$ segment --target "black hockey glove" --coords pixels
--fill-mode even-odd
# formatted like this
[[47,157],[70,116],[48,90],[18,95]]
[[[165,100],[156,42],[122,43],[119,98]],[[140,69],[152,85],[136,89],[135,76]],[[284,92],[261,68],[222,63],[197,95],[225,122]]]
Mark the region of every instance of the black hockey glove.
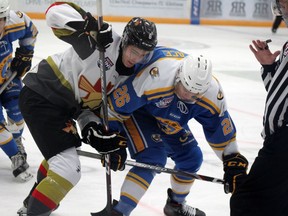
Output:
[[119,134],[120,133],[112,132],[107,132],[103,129],[102,125],[98,124],[95,122],[91,122],[86,125],[82,131],[82,138],[83,142],[89,144],[99,152],[99,153],[104,154],[110,153],[118,150],[122,148],[126,148],[127,144],[127,139]]
[[98,21],[88,12],[86,15],[84,25],[84,31],[89,33],[90,37],[96,42],[94,43],[91,41],[93,47],[101,51],[105,51],[105,49],[107,49],[113,41],[112,32],[112,26],[107,23],[103,22],[103,24],[99,32],[98,27]]
[[242,183],[245,178],[247,174],[248,162],[246,158],[242,155],[239,153],[234,153],[236,154],[232,154],[225,156],[223,156],[224,176],[224,182],[225,180],[224,189],[225,193],[234,193],[235,189]]
[[[125,162],[127,158],[127,153],[125,148],[120,148],[120,149],[114,152],[110,153],[110,168],[115,171],[119,170],[122,171],[125,169]],[[105,155],[103,155],[101,159],[101,161],[104,168],[105,166]]]
[[30,70],[31,66],[32,59],[34,51],[33,50],[29,50],[23,47],[19,47],[21,48],[16,48],[15,56],[12,61],[10,67],[12,72],[17,71],[17,75],[19,78],[23,76],[26,72]]

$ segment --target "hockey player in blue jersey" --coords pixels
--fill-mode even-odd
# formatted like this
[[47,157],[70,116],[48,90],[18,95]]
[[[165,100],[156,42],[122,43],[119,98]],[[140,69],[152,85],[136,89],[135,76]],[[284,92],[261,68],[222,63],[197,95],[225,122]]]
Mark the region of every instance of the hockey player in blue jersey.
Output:
[[[218,80],[212,76],[212,68],[210,60],[202,56],[191,56],[177,50],[163,47],[159,47],[154,50],[154,54],[150,62],[137,68],[137,73],[124,82],[108,97],[109,105],[110,130],[121,130],[116,126],[121,122],[128,138],[128,147],[132,158],[139,162],[155,165],[165,166],[167,155],[175,162],[175,169],[194,173],[198,171],[202,162],[202,153],[194,136],[188,126],[188,121],[193,118],[202,125],[206,139],[209,144],[223,163],[225,182],[229,183],[229,188],[224,189],[226,193],[233,192],[246,174],[248,163],[245,157],[239,153],[236,138],[236,128],[227,110],[226,101],[223,90]],[[114,209],[112,215],[129,216],[147,190],[157,171],[133,167],[128,173],[122,186],[120,199],[118,203],[114,201]],[[166,216],[206,216],[203,211],[185,204],[185,200],[195,179],[171,174],[171,186],[168,190],[168,198],[164,210]],[[121,154],[111,152],[111,168],[115,170],[120,169],[124,164]]]
[[[24,121],[18,106],[18,99],[20,91],[22,87],[21,77],[30,69],[32,60],[37,33],[38,33],[36,28],[28,16],[22,12],[10,10],[10,4],[8,0],[0,0],[0,81],[0,88],[11,75],[11,72],[18,72],[16,76],[2,93],[0,96],[0,104],[1,108],[0,115],[0,146],[7,156],[11,159],[12,163],[13,175],[25,181],[31,179],[32,175],[26,170],[30,167],[26,161],[27,156],[21,138],[24,127]],[[13,42],[18,40],[19,45],[16,49],[14,58],[12,57],[13,53]],[[5,119],[2,107],[5,108],[7,115],[7,120]]]

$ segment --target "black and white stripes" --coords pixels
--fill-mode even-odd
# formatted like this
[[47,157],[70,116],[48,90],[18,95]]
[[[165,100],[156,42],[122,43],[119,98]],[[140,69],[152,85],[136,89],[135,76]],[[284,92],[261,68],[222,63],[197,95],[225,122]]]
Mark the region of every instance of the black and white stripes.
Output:
[[280,55],[280,60],[273,64],[269,66],[263,66],[262,71],[262,78],[266,89],[268,94],[266,100],[264,116],[263,120],[264,128],[262,132],[263,139],[264,138],[269,135],[271,135],[280,127],[284,124],[288,122],[288,116],[287,112],[288,102],[288,58],[287,54],[288,46],[288,42],[284,46],[282,51]]

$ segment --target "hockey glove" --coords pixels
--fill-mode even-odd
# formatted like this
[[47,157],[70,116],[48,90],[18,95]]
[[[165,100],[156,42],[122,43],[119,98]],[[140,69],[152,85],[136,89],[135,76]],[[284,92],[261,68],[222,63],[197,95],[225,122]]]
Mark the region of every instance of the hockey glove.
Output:
[[127,139],[119,134],[120,133],[112,132],[107,132],[103,129],[102,125],[98,124],[95,122],[91,122],[86,125],[82,131],[82,138],[83,142],[89,144],[99,152],[99,153],[104,154],[110,153],[118,150],[121,148],[126,148],[127,143]]
[[112,28],[109,24],[104,22],[99,32],[98,27],[98,21],[88,12],[86,15],[84,25],[84,31],[89,33],[89,36],[96,42],[94,43],[92,41],[92,46],[97,49],[101,51],[105,51],[105,49],[107,49],[113,41],[112,32]]
[[248,162],[246,158],[242,155],[239,153],[234,153],[236,154],[232,154],[225,156],[223,156],[224,176],[224,180],[225,184],[224,185],[224,189],[225,193],[234,193],[235,189],[242,183],[245,178],[247,174]]
[[28,71],[30,70],[31,66],[32,59],[34,51],[33,50],[29,50],[23,47],[19,47],[21,48],[16,48],[15,56],[12,61],[11,63],[11,67],[10,67],[12,72],[17,71],[17,76],[20,78]]
[[[120,149],[114,152],[110,153],[110,167],[113,171],[117,171],[118,170],[123,171],[125,168],[125,162],[127,158],[127,153],[125,148],[120,148]],[[103,167],[105,167],[105,155],[103,155],[101,159],[101,164],[102,162]]]

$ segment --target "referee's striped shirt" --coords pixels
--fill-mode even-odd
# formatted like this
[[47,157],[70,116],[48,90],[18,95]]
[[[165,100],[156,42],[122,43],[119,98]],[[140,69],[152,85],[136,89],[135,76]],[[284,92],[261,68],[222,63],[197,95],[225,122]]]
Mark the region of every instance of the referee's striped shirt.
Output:
[[263,123],[264,127],[262,133],[262,137],[264,138],[267,136],[271,135],[280,127],[284,124],[288,124],[288,115],[287,111],[288,103],[288,43],[288,42],[284,45],[278,61],[273,64],[268,66],[266,65],[263,66],[261,72],[263,81],[267,92],[267,96],[265,106],[265,110],[263,119]]

